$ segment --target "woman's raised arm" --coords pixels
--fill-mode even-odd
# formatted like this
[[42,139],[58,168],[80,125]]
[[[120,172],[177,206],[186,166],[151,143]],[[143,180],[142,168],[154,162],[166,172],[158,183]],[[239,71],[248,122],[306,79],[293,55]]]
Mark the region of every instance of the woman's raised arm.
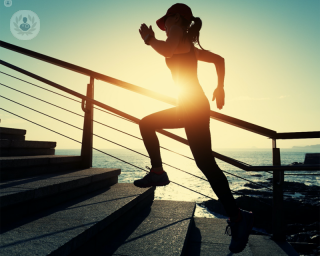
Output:
[[170,29],[168,37],[166,41],[161,41],[154,38],[151,39],[149,43],[153,49],[157,51],[160,54],[167,58],[173,57],[172,56],[175,50],[178,47],[181,37],[182,39],[183,33],[182,29],[178,26],[172,26]]
[[[166,41],[164,41],[158,40],[154,37],[150,39],[149,44],[153,49],[163,56],[168,58],[172,57],[173,54],[175,50],[178,46],[181,38],[182,38],[183,33],[182,29],[178,26],[174,25],[170,29],[168,37]],[[148,34],[150,34],[154,36],[154,34],[151,25],[149,29],[145,24],[142,24],[141,27],[140,32],[142,39]]]

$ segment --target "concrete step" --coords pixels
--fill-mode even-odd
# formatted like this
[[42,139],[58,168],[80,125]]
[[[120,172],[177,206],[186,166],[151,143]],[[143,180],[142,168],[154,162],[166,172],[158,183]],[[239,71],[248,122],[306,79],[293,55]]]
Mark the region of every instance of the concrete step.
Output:
[[5,181],[0,183],[0,194],[1,226],[6,225],[31,214],[53,206],[75,197],[79,196],[105,186],[109,186],[118,182],[118,176],[121,172],[120,169],[106,168],[90,168],[81,170],[64,173],[58,173],[43,175],[25,179]]
[[54,155],[55,153],[55,149],[46,149],[29,148],[31,149],[25,148],[0,148],[0,156],[28,156],[47,155]]
[[9,128],[5,127],[0,127],[0,134],[4,134],[17,135],[24,135],[26,134],[26,130],[22,129]]
[[0,181],[3,181],[11,179],[19,179],[33,176],[38,175],[77,169],[81,166],[81,156],[70,156],[48,155],[50,156],[44,155],[46,156],[36,156],[4,157],[0,157]]
[[0,142],[0,156],[24,156],[45,155],[54,155],[55,153],[56,142],[36,141],[31,141],[13,140],[1,139]]
[[25,138],[26,130],[21,129],[17,129],[2,127],[0,127],[0,139],[6,139],[21,140],[25,140]]
[[20,135],[6,134],[0,133],[0,137],[1,141],[3,139],[15,140],[24,141],[25,139],[25,135]]
[[194,212],[195,208],[195,202],[185,202],[158,200],[155,200],[151,206],[145,209],[126,226],[127,227],[111,240],[104,240],[104,245],[96,246],[98,251],[90,255],[137,255],[145,256],[150,255],[154,256],[161,255],[182,255],[185,251],[185,244],[188,237],[188,233]]
[[46,148],[51,149],[56,147],[56,142],[46,141],[26,141],[16,140],[0,139],[0,147],[1,149],[12,148],[18,148],[20,149],[25,148],[29,149],[34,148],[42,149]]
[[32,167],[45,165],[60,164],[67,163],[71,161],[75,161],[81,159],[81,157],[79,156],[75,156],[55,155],[51,155],[47,156],[46,155],[42,156],[30,156],[8,157],[0,157],[0,164],[1,168],[12,169],[17,168],[28,167]]
[[[227,223],[225,219],[211,218],[199,218],[195,217],[187,244],[186,256],[203,255],[211,255],[216,256],[232,254],[229,249],[229,245],[231,241],[231,236],[225,234]],[[274,242],[269,236],[251,235],[250,234],[248,243],[245,249],[240,253],[236,254],[240,256],[261,256],[274,255],[281,256],[288,255],[297,256],[299,255],[288,242]]]
[[131,211],[137,211],[137,208],[144,207],[144,203],[149,203],[153,200],[154,188],[143,189],[137,188],[131,184],[116,184],[110,187],[105,187],[99,190],[68,202],[28,219],[24,219],[23,221],[8,229],[1,232],[0,246],[1,250],[1,256],[22,255],[26,256],[43,255],[56,255],[60,256],[69,255],[80,247],[102,230],[108,232],[111,238],[114,231],[118,230],[118,226],[122,226],[127,221],[126,217],[130,216]]

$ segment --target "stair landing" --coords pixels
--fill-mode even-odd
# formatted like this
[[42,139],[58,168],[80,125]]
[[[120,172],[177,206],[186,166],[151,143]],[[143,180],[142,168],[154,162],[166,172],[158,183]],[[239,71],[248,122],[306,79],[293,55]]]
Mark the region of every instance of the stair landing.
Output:
[[[210,256],[217,255],[217,256],[224,255],[233,255],[228,248],[232,237],[225,234],[225,231],[227,224],[225,219],[211,218],[199,218],[195,217],[189,240],[188,241],[187,256],[206,255]],[[269,236],[257,235],[250,235],[248,243],[245,249],[240,253],[234,254],[238,256],[267,256],[271,255],[282,256],[286,255],[295,256],[300,256],[288,242],[274,242]]]

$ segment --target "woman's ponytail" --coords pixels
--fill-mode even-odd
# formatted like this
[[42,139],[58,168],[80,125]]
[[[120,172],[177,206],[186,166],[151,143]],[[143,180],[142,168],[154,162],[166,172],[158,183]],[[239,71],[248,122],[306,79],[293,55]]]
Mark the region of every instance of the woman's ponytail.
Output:
[[[188,38],[191,43],[197,43],[200,47],[203,51],[204,50],[200,44],[199,39],[199,33],[201,29],[202,25],[202,22],[200,18],[198,17],[193,17],[192,15],[191,21],[187,21],[184,17],[181,16],[182,20],[182,25],[186,27],[187,27],[187,32],[184,38],[184,39]],[[191,24],[192,20],[194,22]]]

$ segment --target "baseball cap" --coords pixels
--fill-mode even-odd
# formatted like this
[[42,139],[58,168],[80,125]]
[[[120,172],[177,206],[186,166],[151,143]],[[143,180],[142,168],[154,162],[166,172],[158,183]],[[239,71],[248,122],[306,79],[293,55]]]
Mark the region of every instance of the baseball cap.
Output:
[[168,9],[166,14],[162,17],[156,21],[156,23],[161,30],[165,31],[165,20],[167,17],[175,14],[178,13],[189,21],[190,21],[193,16],[192,12],[190,8],[190,7],[185,4],[181,3],[177,3],[173,5]]

